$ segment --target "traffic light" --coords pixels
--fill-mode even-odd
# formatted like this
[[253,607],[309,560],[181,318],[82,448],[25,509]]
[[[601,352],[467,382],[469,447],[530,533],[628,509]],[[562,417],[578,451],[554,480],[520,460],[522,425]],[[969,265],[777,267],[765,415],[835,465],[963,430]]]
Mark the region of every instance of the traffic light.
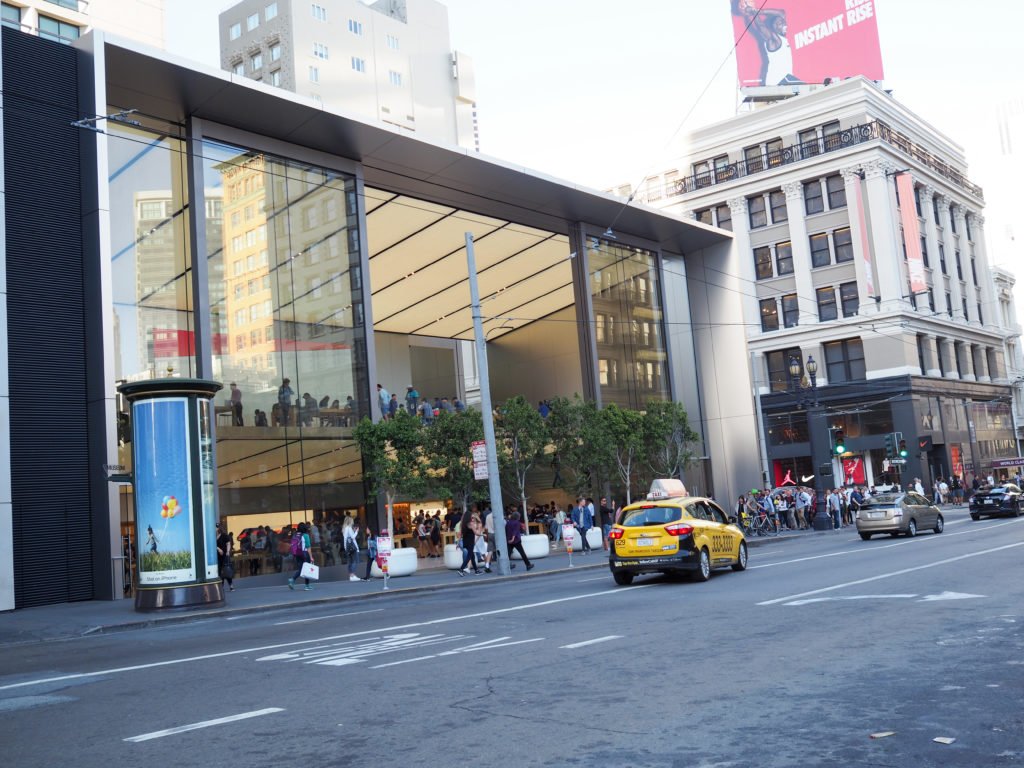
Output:
[[837,455],[841,455],[846,452],[844,431],[842,429],[838,429],[834,434],[834,451]]
[[885,457],[889,459],[896,457],[896,438],[895,433],[887,433],[885,436]]
[[905,458],[908,454],[907,445],[905,439],[899,440],[898,452],[900,457]]

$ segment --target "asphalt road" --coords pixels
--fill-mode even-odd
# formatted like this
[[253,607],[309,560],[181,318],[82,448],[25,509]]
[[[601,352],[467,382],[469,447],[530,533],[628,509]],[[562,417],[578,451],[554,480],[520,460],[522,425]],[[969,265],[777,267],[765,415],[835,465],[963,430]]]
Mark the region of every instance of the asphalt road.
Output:
[[284,610],[102,636],[8,647],[0,657],[0,737],[7,766],[142,764],[157,766],[388,765],[631,766],[997,766],[1024,763],[1024,581],[1024,519],[968,520],[965,511],[950,510],[944,534],[862,542],[852,529],[753,547],[747,572],[718,571],[707,584],[650,576],[618,588],[604,569],[469,585],[464,589]]

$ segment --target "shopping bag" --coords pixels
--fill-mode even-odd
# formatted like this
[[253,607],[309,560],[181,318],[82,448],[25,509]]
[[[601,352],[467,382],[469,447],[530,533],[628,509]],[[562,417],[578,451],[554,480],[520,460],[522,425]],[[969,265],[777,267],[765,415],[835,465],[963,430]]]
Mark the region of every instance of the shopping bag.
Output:
[[301,568],[300,577],[307,578],[313,580],[319,580],[319,567],[313,563],[305,562]]

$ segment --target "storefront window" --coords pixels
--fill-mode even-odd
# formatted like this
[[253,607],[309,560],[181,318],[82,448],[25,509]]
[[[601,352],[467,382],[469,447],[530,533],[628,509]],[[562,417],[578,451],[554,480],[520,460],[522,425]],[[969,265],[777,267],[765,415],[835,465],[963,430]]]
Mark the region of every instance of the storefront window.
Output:
[[[594,314],[603,317],[606,325],[629,330],[613,335],[609,333],[598,345],[598,356],[605,364],[599,384],[603,404],[615,403],[624,407],[641,409],[651,400],[666,400],[670,397],[660,289],[657,271],[656,255],[649,251],[629,247],[607,240],[588,238],[588,253]],[[614,376],[604,375],[613,368],[618,373]]]
[[190,251],[186,215],[188,200],[183,142],[168,132],[151,132],[112,121],[108,124],[112,306],[115,330],[114,373],[117,381],[163,377],[169,374],[195,376],[193,298],[191,290],[192,255]]
[[348,174],[209,141],[203,149],[207,209],[218,214],[207,218],[207,256],[214,377],[226,384],[215,402],[220,513],[235,534],[262,525],[276,529],[303,521],[331,521],[363,503],[361,462],[350,429],[369,410],[359,233],[354,179]]

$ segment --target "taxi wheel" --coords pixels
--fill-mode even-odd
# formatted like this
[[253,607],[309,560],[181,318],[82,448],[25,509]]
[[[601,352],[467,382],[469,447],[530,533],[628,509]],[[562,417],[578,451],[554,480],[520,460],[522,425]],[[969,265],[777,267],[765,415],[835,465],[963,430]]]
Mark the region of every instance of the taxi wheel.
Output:
[[617,585],[627,586],[631,584],[634,578],[634,574],[627,572],[622,572],[621,571],[613,573],[613,577]]
[[911,538],[915,536],[917,531],[916,521],[914,519],[910,519],[906,533],[907,538]]
[[933,529],[936,534],[942,533],[944,529],[944,522],[943,518],[940,513],[936,518],[936,523],[934,529]]
[[872,535],[871,533],[862,532],[859,534],[862,539],[862,540],[867,541],[871,539]]
[[694,572],[694,578],[698,581],[705,582],[709,580],[711,573],[711,566],[709,554],[707,548],[701,548],[699,556],[699,566],[698,570]]
[[739,552],[737,562],[732,565],[732,569],[735,571],[741,571],[746,570],[748,558],[748,552],[746,542],[740,542]]

